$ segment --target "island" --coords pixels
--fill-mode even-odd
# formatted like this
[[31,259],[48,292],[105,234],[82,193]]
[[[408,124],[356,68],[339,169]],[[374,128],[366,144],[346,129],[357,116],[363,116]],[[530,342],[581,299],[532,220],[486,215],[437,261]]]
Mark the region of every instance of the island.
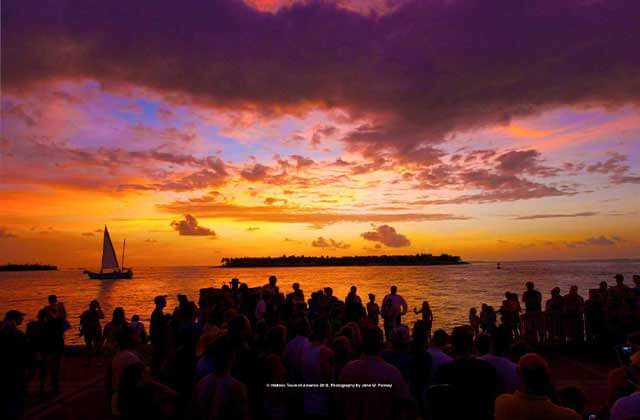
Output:
[[58,267],[54,265],[32,264],[13,264],[9,263],[11,264],[0,265],[0,272],[10,272],[31,271],[57,271]]
[[461,260],[461,257],[444,254],[437,256],[430,254],[417,254],[415,255],[391,255],[369,256],[322,256],[318,257],[302,256],[260,257],[252,257],[222,258],[220,268],[244,268],[267,267],[306,267],[329,266],[412,266],[435,265],[448,265],[469,264]]

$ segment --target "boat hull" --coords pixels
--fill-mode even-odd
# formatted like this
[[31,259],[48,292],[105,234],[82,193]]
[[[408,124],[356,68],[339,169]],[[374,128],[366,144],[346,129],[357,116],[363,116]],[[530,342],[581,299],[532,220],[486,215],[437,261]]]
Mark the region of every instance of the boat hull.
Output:
[[133,277],[133,273],[131,269],[122,271],[106,272],[99,273],[101,272],[94,272],[86,270],[83,272],[91,279],[107,280],[120,279],[130,279]]

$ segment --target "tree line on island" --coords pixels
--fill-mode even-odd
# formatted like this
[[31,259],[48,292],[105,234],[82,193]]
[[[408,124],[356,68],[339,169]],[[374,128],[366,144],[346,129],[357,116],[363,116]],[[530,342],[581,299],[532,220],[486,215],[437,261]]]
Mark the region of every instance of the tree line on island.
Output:
[[26,271],[55,271],[58,269],[56,265],[38,264],[19,264],[7,263],[9,264],[0,265],[0,272]]
[[409,266],[426,265],[437,265],[468,264],[460,259],[462,257],[443,254],[436,256],[429,254],[417,254],[415,255],[391,255],[369,256],[321,256],[317,257],[309,256],[288,256],[284,255],[279,257],[253,257],[221,258],[222,267],[289,267],[322,266],[396,266],[405,265]]

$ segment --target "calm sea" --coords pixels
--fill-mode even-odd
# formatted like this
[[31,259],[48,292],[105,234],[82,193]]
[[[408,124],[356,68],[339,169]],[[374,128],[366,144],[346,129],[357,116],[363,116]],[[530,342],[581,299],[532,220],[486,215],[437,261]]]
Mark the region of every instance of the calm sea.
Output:
[[[391,267],[347,267],[230,269],[199,267],[135,267],[134,279],[109,281],[90,280],[78,269],[65,269],[55,272],[0,273],[0,314],[12,308],[28,313],[27,320],[32,319],[44,304],[49,294],[55,294],[66,304],[72,329],[67,332],[67,343],[79,343],[78,320],[80,314],[92,299],[99,299],[108,319],[114,307],[123,306],[128,317],[138,313],[146,324],[153,307],[153,297],[160,294],[169,294],[169,308],[174,307],[176,294],[184,293],[197,302],[200,288],[221,285],[236,276],[251,286],[264,285],[271,273],[278,276],[280,288],[288,292],[292,283],[298,281],[308,297],[312,291],[329,285],[337,296],[344,299],[351,285],[356,285],[364,302],[369,292],[376,294],[379,303],[393,283],[412,307],[419,306],[424,299],[428,299],[434,312],[434,328],[443,327],[450,328],[456,324],[466,322],[469,308],[484,303],[499,306],[505,291],[522,292],[526,280],[534,281],[538,289],[547,297],[552,287],[559,286],[564,294],[573,283],[579,286],[581,294],[586,298],[589,290],[603,280],[613,283],[612,276],[616,273],[624,273],[627,283],[631,284],[631,275],[640,273],[640,260],[628,261],[532,262],[507,262],[497,271],[495,263],[479,263],[455,266]],[[416,319],[412,313],[408,320]]]

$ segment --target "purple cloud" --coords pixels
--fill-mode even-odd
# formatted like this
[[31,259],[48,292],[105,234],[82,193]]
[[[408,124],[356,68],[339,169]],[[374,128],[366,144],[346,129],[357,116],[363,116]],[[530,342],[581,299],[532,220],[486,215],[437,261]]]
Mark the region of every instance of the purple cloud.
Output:
[[411,244],[410,240],[405,236],[399,233],[392,227],[388,225],[382,225],[375,228],[375,230],[362,233],[360,237],[370,241],[378,242],[388,247],[403,247],[410,246]]
[[580,104],[618,105],[638,102],[640,73],[637,44],[640,39],[640,3],[627,1],[541,0],[531,4],[493,0],[480,0],[403,3],[384,15],[354,13],[327,2],[307,2],[279,9],[276,13],[263,13],[234,0],[192,1],[178,7],[168,1],[117,0],[105,2],[24,0],[3,3],[2,26],[2,86],[8,91],[19,91],[37,81],[60,79],[96,79],[108,85],[135,84],[169,94],[178,99],[209,103],[222,107],[244,107],[259,109],[267,116],[313,108],[342,108],[357,127],[343,136],[350,148],[372,155],[386,148],[408,159],[423,145],[441,142],[452,132],[499,124],[561,106]]
[[628,157],[617,152],[609,152],[609,158],[603,162],[598,162],[587,166],[586,168],[587,172],[593,173],[608,174],[611,182],[615,184],[632,183],[640,183],[640,175],[631,175],[628,173],[630,169],[626,162]]
[[251,182],[256,182],[264,180],[270,172],[270,168],[264,165],[256,163],[251,167],[243,169],[240,173],[241,176]]
[[216,233],[212,230],[203,226],[199,226],[198,222],[195,217],[189,214],[185,214],[184,220],[176,221],[172,221],[170,225],[182,236],[207,236],[216,237]]
[[593,212],[578,212],[580,213],[556,214],[536,214],[532,215],[520,216],[513,218],[516,220],[533,220],[537,219],[560,218],[566,218],[587,217],[594,216],[599,213]]

